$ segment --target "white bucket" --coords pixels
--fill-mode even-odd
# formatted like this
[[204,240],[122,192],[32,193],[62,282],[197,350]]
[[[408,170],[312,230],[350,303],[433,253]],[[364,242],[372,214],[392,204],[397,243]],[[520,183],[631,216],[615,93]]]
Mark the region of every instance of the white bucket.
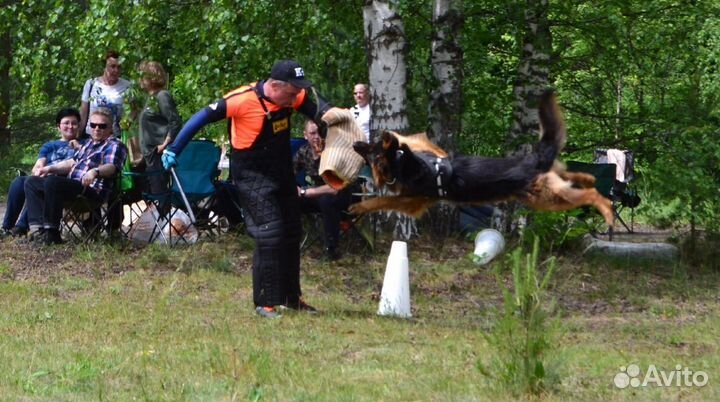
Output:
[[407,243],[400,241],[394,241],[388,258],[377,315],[392,316],[406,318],[411,316],[408,262],[407,253]]
[[505,245],[504,239],[501,233],[494,229],[484,229],[478,233],[475,239],[475,245],[473,261],[479,265],[484,265],[488,263],[502,251]]

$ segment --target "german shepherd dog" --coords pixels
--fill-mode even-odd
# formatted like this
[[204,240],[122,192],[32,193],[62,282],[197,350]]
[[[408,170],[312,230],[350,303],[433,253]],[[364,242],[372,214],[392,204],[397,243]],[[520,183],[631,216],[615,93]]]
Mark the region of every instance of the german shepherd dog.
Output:
[[564,171],[564,166],[555,159],[565,145],[566,133],[563,118],[552,91],[546,91],[541,96],[539,104],[539,114],[542,131],[540,142],[535,145],[532,154],[498,158],[459,155],[451,159],[443,149],[428,140],[424,133],[407,136],[385,131],[376,143],[355,142],[352,147],[371,167],[376,186],[385,186],[396,195],[370,198],[350,206],[350,213],[359,214],[382,210],[392,210],[419,218],[429,207],[440,201],[469,204],[482,204],[510,200],[517,200],[536,210],[547,211],[561,211],[587,205],[591,205],[598,209],[608,225],[613,225],[614,217],[611,201],[599,194],[594,187],[595,177],[589,174]]

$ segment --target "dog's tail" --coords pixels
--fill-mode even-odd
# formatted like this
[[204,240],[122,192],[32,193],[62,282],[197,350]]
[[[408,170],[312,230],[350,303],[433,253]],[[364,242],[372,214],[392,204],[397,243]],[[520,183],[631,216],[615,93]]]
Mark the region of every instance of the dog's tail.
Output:
[[538,169],[545,171],[549,170],[552,166],[559,153],[564,147],[566,140],[566,133],[565,126],[562,114],[557,103],[554,91],[547,89],[541,95],[539,101],[539,107],[538,112],[542,133],[540,141],[537,145],[536,150],[538,157]]

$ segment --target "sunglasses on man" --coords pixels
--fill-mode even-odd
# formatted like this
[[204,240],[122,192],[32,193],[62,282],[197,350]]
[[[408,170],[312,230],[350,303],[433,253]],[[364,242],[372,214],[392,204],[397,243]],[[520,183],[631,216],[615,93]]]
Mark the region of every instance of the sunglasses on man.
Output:
[[95,129],[93,128],[106,129],[108,126],[108,124],[104,123],[91,123],[93,122],[89,123],[90,127],[90,128]]

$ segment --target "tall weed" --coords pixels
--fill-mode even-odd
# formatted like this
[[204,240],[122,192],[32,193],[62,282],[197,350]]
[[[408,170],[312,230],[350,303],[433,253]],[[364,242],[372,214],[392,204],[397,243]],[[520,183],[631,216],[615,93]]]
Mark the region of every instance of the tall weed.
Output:
[[511,254],[510,265],[512,277],[512,287],[506,286],[501,272],[496,272],[496,278],[503,291],[504,301],[497,323],[489,334],[484,336],[494,354],[488,366],[478,363],[478,367],[482,373],[492,379],[502,388],[514,394],[527,394],[538,395],[551,389],[557,382],[556,372],[549,360],[550,354],[557,345],[557,321],[553,319],[555,304],[554,300],[547,300],[546,291],[550,279],[555,269],[555,259],[549,259],[544,275],[538,270],[539,238],[535,237],[532,253],[524,255],[522,249],[518,248]]

